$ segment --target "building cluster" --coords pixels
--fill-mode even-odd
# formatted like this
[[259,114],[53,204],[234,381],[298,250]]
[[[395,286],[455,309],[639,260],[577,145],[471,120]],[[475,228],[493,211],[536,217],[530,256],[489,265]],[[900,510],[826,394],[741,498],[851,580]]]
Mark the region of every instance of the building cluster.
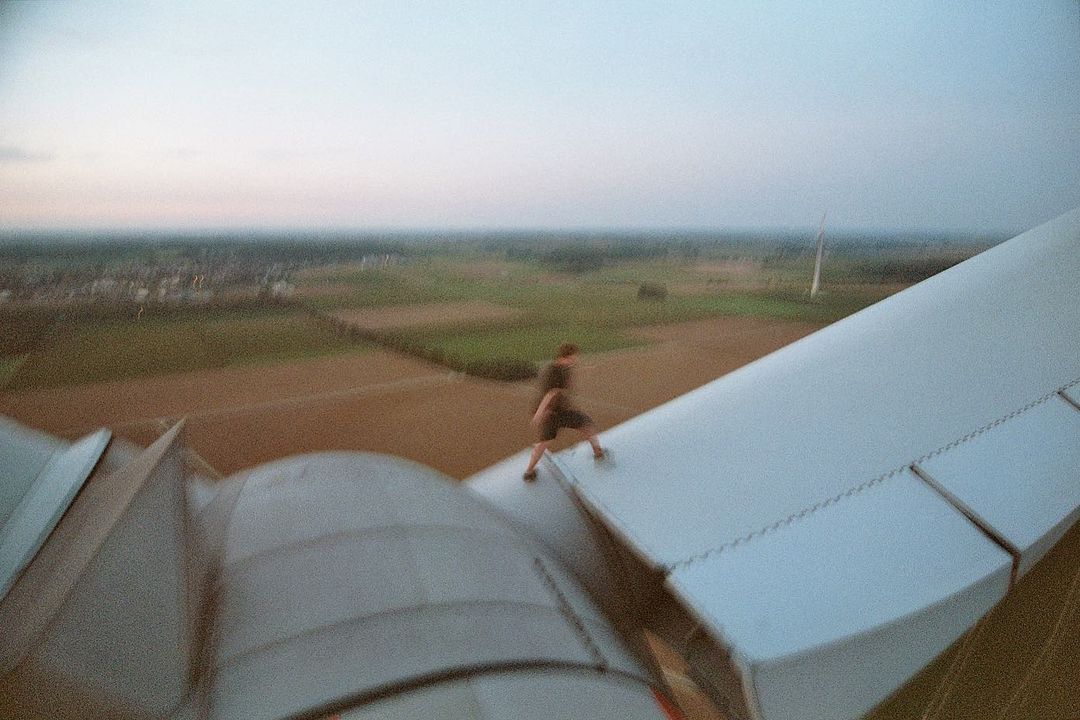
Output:
[[0,268],[0,303],[52,304],[77,302],[81,303],[158,302],[178,304],[204,302],[223,294],[231,296],[264,295],[281,298],[292,294],[294,287],[290,280],[291,268],[281,263],[259,262],[239,257],[226,256],[207,261],[172,258],[160,261],[149,259],[77,264],[70,266],[33,259]]

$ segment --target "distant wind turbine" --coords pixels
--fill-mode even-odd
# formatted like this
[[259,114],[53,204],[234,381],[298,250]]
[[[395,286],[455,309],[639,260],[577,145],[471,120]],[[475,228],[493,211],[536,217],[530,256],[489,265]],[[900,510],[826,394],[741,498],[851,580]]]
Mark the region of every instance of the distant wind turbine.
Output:
[[817,244],[816,258],[813,279],[809,297],[813,298],[818,293],[820,282],[820,275],[823,253],[823,248],[824,228],[827,215],[827,209],[822,218],[816,240]]

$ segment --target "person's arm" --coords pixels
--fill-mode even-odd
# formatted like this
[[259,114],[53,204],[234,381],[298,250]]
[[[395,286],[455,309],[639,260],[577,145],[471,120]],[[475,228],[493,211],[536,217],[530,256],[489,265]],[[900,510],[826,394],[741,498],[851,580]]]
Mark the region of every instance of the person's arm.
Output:
[[547,392],[538,407],[531,422],[538,425],[546,414],[548,406],[552,403],[557,395],[561,392],[561,388],[553,388]]

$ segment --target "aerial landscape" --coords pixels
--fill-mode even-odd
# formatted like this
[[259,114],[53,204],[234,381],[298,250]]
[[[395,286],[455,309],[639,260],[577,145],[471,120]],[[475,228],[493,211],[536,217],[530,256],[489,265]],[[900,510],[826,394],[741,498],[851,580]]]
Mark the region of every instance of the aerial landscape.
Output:
[[[120,244],[8,245],[4,287],[0,406],[5,414],[70,439],[104,424],[145,445],[171,420],[188,417],[189,444],[219,475],[307,449],[370,449],[410,457],[460,479],[529,444],[528,410],[535,374],[562,340],[576,342],[586,357],[579,391],[608,426],[642,412],[967,258],[993,243],[984,238],[928,238],[838,242],[830,250],[820,294],[810,298],[814,238],[720,237],[701,233],[666,239],[640,235],[460,237],[436,243],[413,239],[298,241],[129,240]],[[416,422],[428,432],[399,433],[395,429]],[[255,428],[249,449],[234,438]]]
[[[105,428],[115,449],[86,471],[87,488],[57,508],[23,564],[1,565],[0,622],[35,605],[35,552],[57,566],[97,489],[174,451],[211,587],[175,702],[147,712],[138,686],[169,696],[172,681],[137,680],[114,717],[234,717],[257,693],[237,669],[275,644],[244,625],[312,623],[280,643],[330,638],[287,656],[296,673],[266,672],[275,693],[326,696],[278,715],[252,700],[250,716],[329,719],[546,717],[541,671],[644,688],[642,717],[729,720],[862,717],[868,720],[1080,720],[1080,485],[1074,444],[1034,424],[1050,412],[1080,411],[1074,336],[1080,281],[1055,281],[1080,259],[1080,5],[1066,0],[952,9],[914,0],[885,7],[747,3],[444,5],[376,3],[143,5],[113,1],[0,3],[0,468],[26,480],[0,479],[0,560],[7,564],[48,462],[19,455],[37,442],[56,458]],[[307,478],[306,457],[372,463],[370,452],[402,460],[364,489],[391,489],[355,512],[379,521],[446,510],[446,527],[459,521],[456,496],[414,489],[408,469],[436,475],[570,569],[535,551],[535,576],[588,661],[465,658],[361,689],[303,680],[346,644],[318,614],[415,582],[424,603],[472,578],[491,616],[480,626],[513,648],[519,626],[502,627],[483,583],[500,574],[478,547],[436,570],[443,548],[418,542],[367,580],[359,551],[331,573],[326,597],[260,605],[236,582],[230,520],[291,537],[336,517],[335,476]],[[64,694],[27,691],[52,680],[45,627],[68,629],[92,667],[97,646],[64,623],[34,617],[0,644],[0,716],[71,717]],[[575,345],[571,394],[611,452],[594,463],[580,437],[561,426],[535,486],[522,478],[556,350]],[[970,480],[1039,538],[1024,546],[936,473]],[[284,509],[237,501],[248,478],[275,473],[269,488],[298,466]],[[426,662],[470,631],[452,624],[438,636],[421,623],[406,628]],[[962,542],[931,549],[912,571],[902,551],[956,521]],[[636,671],[610,665],[604,622],[622,632]],[[768,601],[722,587],[750,547],[746,587],[765,587]],[[882,574],[821,550],[831,541],[881,559]],[[99,664],[121,680],[89,680],[86,698],[128,683],[123,658]],[[1039,458],[1029,476],[998,449],[1025,445]],[[902,504],[928,490],[950,520]],[[129,602],[120,590],[87,593],[126,617]],[[562,525],[568,511],[601,539],[590,546]],[[968,579],[967,543],[995,559]],[[619,702],[599,695],[580,707],[622,717]],[[797,586],[836,588],[837,610]],[[1027,506],[1005,489],[1048,487]],[[1058,258],[1054,268],[1020,271],[1029,257]],[[817,624],[782,651],[757,638],[792,637]],[[326,537],[360,535],[346,520]],[[843,609],[848,584],[865,605]],[[635,606],[634,626],[612,594]],[[501,696],[486,684],[522,682]],[[560,712],[587,696],[567,691]],[[737,636],[744,609],[752,641]],[[147,539],[169,535],[141,521]]]
[[[992,247],[1000,238],[947,236],[836,241],[827,254],[819,294],[810,297],[814,253],[812,228],[804,238],[694,234],[664,238],[630,235],[471,237],[465,234],[437,242],[392,237],[313,241],[126,238],[120,243],[8,244],[5,253],[0,413],[71,441],[103,425],[143,447],[183,417],[190,470],[212,480],[276,459],[319,450],[375,451],[415,460],[460,480],[530,445],[534,436],[527,422],[536,394],[534,376],[560,340],[578,342],[583,354],[576,396],[604,431]],[[1080,559],[1080,535],[1075,529],[988,621],[979,646],[966,641],[944,656],[871,717],[912,718],[931,705],[940,717],[980,717],[1000,700],[999,693],[1021,687],[1018,669],[1046,659],[1039,641],[1061,631],[1046,610],[1065,602],[1069,569]],[[1080,660],[1063,638],[1050,645],[1058,672],[1069,678]],[[716,711],[693,690],[683,690],[686,717],[714,718]],[[1039,692],[1050,707],[1072,707],[1051,675]],[[1000,654],[1001,638],[1014,636],[1019,623],[1029,639],[1012,653]],[[577,440],[561,436],[556,450]]]

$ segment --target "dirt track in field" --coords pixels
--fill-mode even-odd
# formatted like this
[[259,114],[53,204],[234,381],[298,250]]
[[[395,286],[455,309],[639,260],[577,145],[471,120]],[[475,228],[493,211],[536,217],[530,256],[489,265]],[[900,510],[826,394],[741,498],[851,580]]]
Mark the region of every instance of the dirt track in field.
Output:
[[[379,350],[264,366],[255,365],[51,389],[0,393],[0,412],[33,427],[71,439],[103,425],[140,444],[150,444],[168,423],[187,416],[186,435],[190,448],[221,474],[298,453],[340,449],[384,452],[419,461],[461,479],[526,447],[534,440],[528,422],[534,400],[534,383],[497,383],[450,373],[444,368]],[[603,430],[694,388],[813,331],[814,325],[737,317],[642,329],[640,335],[657,343],[649,347],[584,356],[577,373],[578,401]],[[566,447],[577,440],[567,432],[555,447]]]

